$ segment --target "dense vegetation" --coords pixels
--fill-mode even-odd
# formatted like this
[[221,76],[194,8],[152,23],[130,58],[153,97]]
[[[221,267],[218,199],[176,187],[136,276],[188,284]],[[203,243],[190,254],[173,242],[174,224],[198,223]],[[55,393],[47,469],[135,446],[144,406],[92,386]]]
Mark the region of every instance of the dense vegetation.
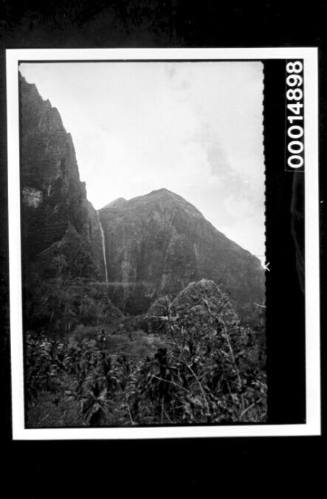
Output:
[[[171,302],[168,298],[163,298],[153,305],[145,317],[117,317],[105,324],[105,316],[102,324],[97,324],[86,314],[83,324],[75,324],[72,332],[67,331],[61,336],[48,334],[41,326],[38,330],[28,332],[25,341],[25,360],[27,411],[27,427],[80,426],[105,426],[171,424],[221,424],[241,422],[263,422],[266,417],[266,390],[264,331],[264,319],[257,316],[257,328],[250,328],[240,323],[228,299],[213,282],[204,280],[190,285]],[[99,302],[99,290],[88,301]],[[76,289],[74,297],[67,302],[77,304]]]

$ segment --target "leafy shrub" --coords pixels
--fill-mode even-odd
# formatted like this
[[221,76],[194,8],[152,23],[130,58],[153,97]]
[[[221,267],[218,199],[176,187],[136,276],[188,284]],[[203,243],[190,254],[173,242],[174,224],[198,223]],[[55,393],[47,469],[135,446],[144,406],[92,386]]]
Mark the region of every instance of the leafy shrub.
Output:
[[169,339],[169,348],[159,350],[153,359],[148,359],[139,367],[131,397],[133,419],[140,423],[224,423],[248,421],[250,416],[257,421],[265,419],[266,391],[265,375],[260,369],[255,350],[246,348],[254,334],[250,329],[242,327],[227,297],[211,281],[204,281],[187,287],[168,308],[168,315],[160,318],[166,325],[166,334]]

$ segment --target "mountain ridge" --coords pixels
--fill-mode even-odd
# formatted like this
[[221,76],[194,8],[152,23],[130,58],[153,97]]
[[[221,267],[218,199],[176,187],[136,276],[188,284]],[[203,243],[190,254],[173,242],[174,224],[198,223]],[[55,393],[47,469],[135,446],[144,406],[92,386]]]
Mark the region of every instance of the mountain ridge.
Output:
[[[109,281],[116,282],[110,296],[114,303],[126,311],[143,312],[149,303],[161,295],[177,293],[190,282],[204,278],[213,279],[218,285],[222,284],[224,291],[230,292],[235,302],[251,302],[252,293],[258,302],[264,302],[263,268],[259,259],[230,239],[209,222],[199,210],[181,196],[163,187],[141,196],[135,197],[121,204],[105,207],[99,211],[106,241],[106,259],[108,257]],[[236,289],[243,286],[247,289],[257,288],[255,293],[250,292],[249,300]],[[238,271],[242,283],[238,282]],[[250,281],[256,281],[253,287]],[[116,285],[121,282],[121,289]]]
[[160,196],[161,200],[165,198],[162,195],[166,196],[171,199],[175,199],[181,201],[191,208],[196,213],[202,217],[222,236],[250,255],[257,259],[263,269],[263,267],[259,258],[249,250],[245,248],[234,240],[229,237],[223,232],[220,230],[211,222],[205,216],[198,208],[182,196],[166,188],[160,188],[151,191],[145,194],[138,195],[128,199],[121,197],[115,199],[98,210],[98,212],[104,212],[107,210],[115,208],[116,209],[133,209],[132,205],[136,202],[140,202],[146,199],[152,199],[157,196]]

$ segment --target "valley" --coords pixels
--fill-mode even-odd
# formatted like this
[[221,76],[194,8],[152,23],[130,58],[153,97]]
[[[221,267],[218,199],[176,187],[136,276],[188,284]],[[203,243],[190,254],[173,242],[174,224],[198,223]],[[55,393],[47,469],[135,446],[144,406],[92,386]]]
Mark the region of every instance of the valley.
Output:
[[81,181],[72,136],[65,130],[59,111],[41,98],[36,87],[20,77],[21,192],[23,305],[26,378],[26,422],[28,427],[109,426],[172,424],[220,424],[265,421],[266,416],[265,291],[265,275],[259,259],[229,239],[209,222],[197,208],[176,193],[164,188],[127,200],[119,198],[97,211],[87,199],[87,186]]

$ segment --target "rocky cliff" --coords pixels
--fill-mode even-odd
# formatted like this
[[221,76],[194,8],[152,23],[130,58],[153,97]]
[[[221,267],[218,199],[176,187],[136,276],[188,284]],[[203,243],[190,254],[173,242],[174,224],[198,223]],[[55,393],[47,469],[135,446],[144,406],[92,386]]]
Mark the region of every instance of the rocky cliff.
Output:
[[67,278],[83,277],[104,280],[104,266],[101,241],[101,235],[97,213],[87,199],[85,184],[80,181],[76,157],[71,135],[65,130],[58,110],[52,106],[50,102],[42,99],[35,85],[27,83],[20,75],[20,143],[22,230],[23,272],[27,273],[33,269],[37,269],[37,273],[44,277],[54,277],[63,276]]
[[110,287],[110,296],[113,302],[123,310],[132,313],[143,313],[157,297],[165,295],[175,295],[192,281],[198,281],[203,278],[212,280],[220,286],[222,290],[228,294],[238,310],[244,310],[255,302],[262,303],[264,299],[264,271],[258,259],[222,234],[192,205],[180,196],[165,189],[160,189],[147,195],[134,198],[128,201],[121,199],[109,204],[99,212],[106,239],[106,256]]

